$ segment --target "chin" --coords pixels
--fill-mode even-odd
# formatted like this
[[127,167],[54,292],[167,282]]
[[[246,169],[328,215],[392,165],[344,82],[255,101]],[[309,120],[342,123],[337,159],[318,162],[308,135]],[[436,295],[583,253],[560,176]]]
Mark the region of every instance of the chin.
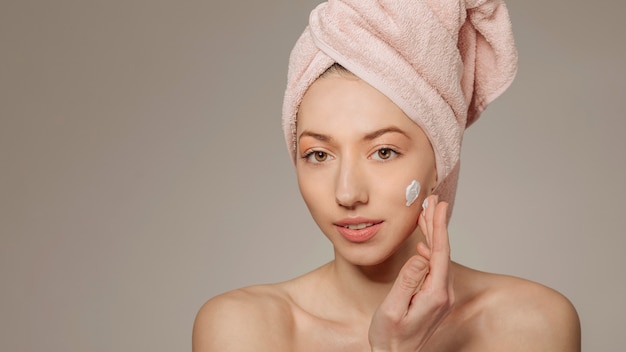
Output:
[[[342,238],[338,238],[339,243],[331,241],[333,245],[336,259],[340,258],[353,265],[367,267],[380,265],[388,262],[398,254],[405,251],[401,250],[405,246],[410,246],[410,242],[411,233],[402,240],[398,238],[398,242],[384,241],[389,237],[381,236],[366,243],[355,244],[346,241]],[[408,258],[401,258],[403,263]],[[412,252],[417,252],[413,248]]]

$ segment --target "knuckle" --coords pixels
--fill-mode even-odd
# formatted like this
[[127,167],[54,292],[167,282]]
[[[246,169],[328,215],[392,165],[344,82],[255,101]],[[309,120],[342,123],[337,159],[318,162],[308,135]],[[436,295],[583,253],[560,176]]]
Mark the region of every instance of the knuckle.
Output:
[[442,290],[437,290],[439,291],[434,292],[432,296],[431,301],[435,307],[440,308],[444,308],[444,309],[449,307],[451,302],[448,293]]
[[418,283],[418,282],[411,273],[406,274],[408,275],[402,275],[399,279],[399,285],[400,285],[402,289],[407,290],[415,289],[417,287]]
[[398,283],[402,289],[408,291],[415,290],[418,286],[423,277],[428,266],[428,262],[424,258],[418,257],[413,257],[405,266],[398,277]]
[[420,275],[427,268],[429,264],[428,260],[420,256],[417,255],[412,257],[406,267],[407,267],[407,271],[413,275],[414,276]]
[[382,319],[393,326],[396,326],[400,324],[402,317],[396,310],[392,309],[389,307],[380,307],[382,308],[380,312]]

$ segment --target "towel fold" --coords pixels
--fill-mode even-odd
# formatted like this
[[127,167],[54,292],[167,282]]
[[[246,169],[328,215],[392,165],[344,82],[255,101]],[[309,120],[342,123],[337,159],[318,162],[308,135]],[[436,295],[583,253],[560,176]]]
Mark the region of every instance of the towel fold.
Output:
[[287,86],[283,106],[283,128],[288,148],[295,163],[295,137],[297,110],[307,89],[323,72],[335,63],[341,65],[385,95],[405,112],[427,135],[433,147],[438,175],[438,184],[435,192],[452,206],[456,192],[461,144],[464,130],[474,122],[485,108],[511,84],[517,69],[517,55],[508,12],[502,0],[330,0],[319,5],[311,12],[308,25],[296,43],[290,56]]

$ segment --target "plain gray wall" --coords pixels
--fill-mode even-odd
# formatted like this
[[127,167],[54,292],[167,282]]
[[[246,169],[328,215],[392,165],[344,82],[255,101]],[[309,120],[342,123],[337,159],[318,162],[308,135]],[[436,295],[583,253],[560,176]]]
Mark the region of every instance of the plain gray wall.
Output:
[[[288,54],[317,1],[159,1],[137,0],[82,1],[1,0],[0,8],[0,351],[189,351],[194,313],[211,296],[240,286],[285,280],[312,269],[331,259],[331,247],[312,221],[301,199],[279,125]],[[460,187],[451,227],[453,259],[475,268],[520,276],[552,286],[573,300],[582,320],[585,351],[624,351],[626,318],[624,281],[626,209],[626,92],[624,1],[509,0],[509,6],[520,53],[520,68],[514,85],[466,132]]]

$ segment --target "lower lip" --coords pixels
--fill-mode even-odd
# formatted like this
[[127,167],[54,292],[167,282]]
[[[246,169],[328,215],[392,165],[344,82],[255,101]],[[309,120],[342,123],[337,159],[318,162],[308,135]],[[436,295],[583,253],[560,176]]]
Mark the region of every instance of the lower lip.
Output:
[[382,223],[376,224],[359,230],[355,229],[351,229],[341,226],[337,226],[339,233],[350,242],[360,243],[365,242],[369,240],[376,235],[379,230]]

